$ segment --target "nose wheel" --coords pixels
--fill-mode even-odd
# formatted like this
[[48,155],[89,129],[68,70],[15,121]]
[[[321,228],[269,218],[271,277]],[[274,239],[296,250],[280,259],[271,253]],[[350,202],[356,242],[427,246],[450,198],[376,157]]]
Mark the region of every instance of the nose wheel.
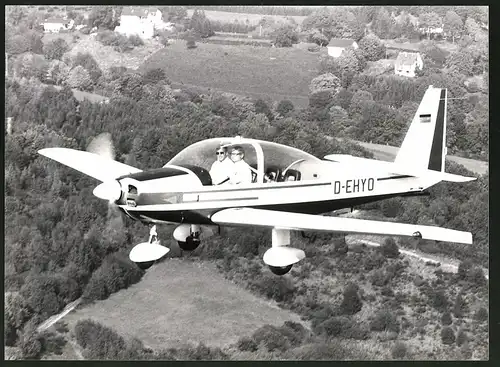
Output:
[[150,230],[150,234],[148,242],[144,242],[137,245],[132,249],[129,255],[130,260],[131,260],[137,264],[139,268],[145,270],[149,268],[158,260],[167,254],[170,250],[170,249],[161,245],[158,236],[156,229],[156,225],[153,225]]

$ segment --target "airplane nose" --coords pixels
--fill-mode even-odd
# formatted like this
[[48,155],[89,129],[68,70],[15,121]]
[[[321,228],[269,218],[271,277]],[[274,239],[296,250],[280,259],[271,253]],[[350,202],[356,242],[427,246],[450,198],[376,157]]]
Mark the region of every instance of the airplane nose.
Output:
[[120,199],[121,195],[121,186],[119,182],[115,180],[111,181],[104,182],[99,185],[93,190],[93,194],[97,197],[101,199],[107,200],[111,202],[114,202]]

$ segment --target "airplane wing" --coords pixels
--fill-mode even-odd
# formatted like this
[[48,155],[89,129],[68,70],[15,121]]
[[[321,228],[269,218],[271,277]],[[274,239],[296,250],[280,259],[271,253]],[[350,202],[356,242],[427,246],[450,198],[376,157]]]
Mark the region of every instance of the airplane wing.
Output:
[[437,227],[378,221],[304,214],[249,208],[232,208],[230,209],[224,209],[212,215],[211,218],[212,222],[222,225],[249,225],[294,230],[304,230],[334,232],[343,232],[359,234],[370,234],[396,236],[419,237],[430,240],[468,244],[472,244],[472,233]]
[[141,170],[102,156],[88,152],[65,148],[47,148],[38,151],[38,153],[44,156],[77,170],[102,182],[114,179],[121,176],[137,172],[141,172]]

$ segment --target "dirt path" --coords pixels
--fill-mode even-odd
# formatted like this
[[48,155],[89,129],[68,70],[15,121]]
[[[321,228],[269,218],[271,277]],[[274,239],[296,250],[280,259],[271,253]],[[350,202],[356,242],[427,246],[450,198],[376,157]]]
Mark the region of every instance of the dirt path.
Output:
[[37,331],[41,332],[47,329],[60,320],[75,308],[81,301],[81,299],[77,299],[66,306],[63,311],[62,311],[58,314],[52,316],[44,322],[38,326]]
[[[421,261],[431,263],[439,267],[442,271],[447,272],[456,273],[458,270],[459,261],[449,259],[445,261],[434,256],[426,254],[420,254],[414,251],[407,250],[400,248],[399,252],[407,256],[410,256],[416,258]],[[369,246],[379,247],[382,245],[378,242],[364,239],[356,238],[353,236],[346,236],[346,241],[352,243],[363,243]],[[489,279],[488,270],[484,268],[482,268],[485,275],[486,279]]]

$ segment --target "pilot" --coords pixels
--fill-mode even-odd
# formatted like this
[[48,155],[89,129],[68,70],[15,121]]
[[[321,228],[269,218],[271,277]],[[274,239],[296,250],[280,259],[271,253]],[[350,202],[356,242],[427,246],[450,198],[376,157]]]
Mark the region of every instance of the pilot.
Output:
[[252,183],[252,172],[251,168],[244,160],[244,156],[245,154],[243,148],[239,146],[237,146],[232,149],[231,154],[231,159],[234,163],[233,170],[230,180],[230,184]]
[[234,169],[232,160],[227,157],[227,147],[221,147],[216,150],[216,155],[217,159],[212,165],[210,171],[211,178],[214,185],[219,185],[228,182],[232,173]]

